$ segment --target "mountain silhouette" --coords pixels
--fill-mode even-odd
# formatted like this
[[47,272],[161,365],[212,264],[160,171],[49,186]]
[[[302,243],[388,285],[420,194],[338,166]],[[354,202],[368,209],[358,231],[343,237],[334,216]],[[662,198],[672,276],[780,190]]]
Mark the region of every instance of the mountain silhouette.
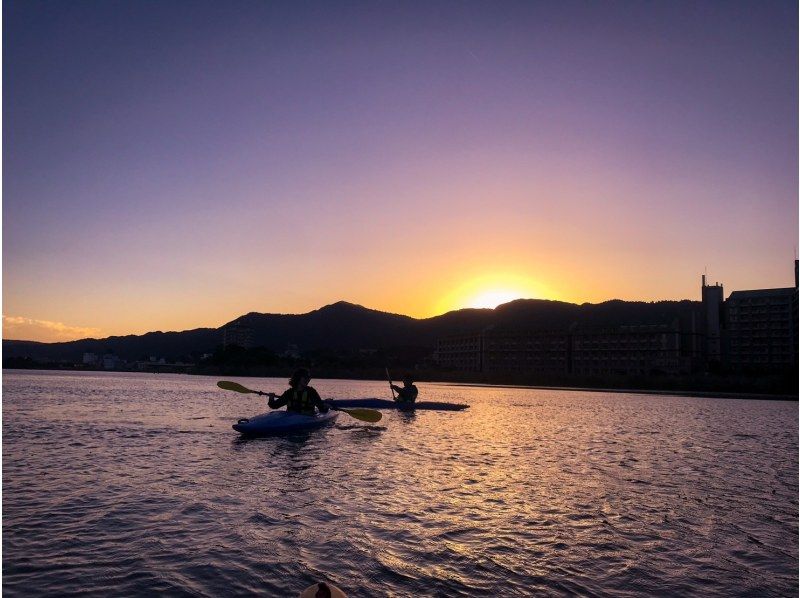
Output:
[[701,303],[694,301],[633,302],[613,300],[597,304],[576,304],[558,301],[531,299],[520,299],[501,305],[494,309],[460,309],[433,317],[420,319],[371,309],[343,301],[328,305],[304,314],[277,314],[252,312],[239,317],[219,328],[200,328],[179,332],[161,332],[54,343],[8,340],[3,341],[4,357],[28,357],[38,360],[67,360],[79,362],[84,352],[100,353],[111,352],[126,360],[134,360],[153,355],[174,361],[195,354],[210,353],[223,342],[223,329],[227,326],[236,325],[250,328],[253,344],[282,352],[289,345],[296,345],[301,351],[324,349],[338,350],[383,349],[406,347],[434,348],[437,339],[445,336],[478,331],[489,326],[519,330],[566,330],[572,326],[610,326],[671,323],[678,319],[685,324],[698,309]]

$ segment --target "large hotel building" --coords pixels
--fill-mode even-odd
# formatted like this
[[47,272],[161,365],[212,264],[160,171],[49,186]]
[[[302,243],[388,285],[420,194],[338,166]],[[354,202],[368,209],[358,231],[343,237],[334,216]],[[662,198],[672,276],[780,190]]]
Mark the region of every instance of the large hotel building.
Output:
[[574,324],[564,330],[511,330],[495,327],[438,339],[435,358],[443,369],[478,372],[504,372],[591,375],[676,374],[727,369],[750,373],[776,372],[798,367],[798,264],[795,260],[795,286],[788,288],[735,291],[725,300],[722,284],[706,285],[706,277],[702,276],[701,301],[694,308],[690,317],[656,324],[601,327]]

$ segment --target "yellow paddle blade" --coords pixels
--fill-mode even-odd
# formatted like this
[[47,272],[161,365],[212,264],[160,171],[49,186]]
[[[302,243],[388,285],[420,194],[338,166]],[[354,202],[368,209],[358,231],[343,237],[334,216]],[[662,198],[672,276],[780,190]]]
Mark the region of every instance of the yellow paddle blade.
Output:
[[383,414],[376,410],[363,408],[345,409],[339,408],[338,410],[346,413],[350,416],[365,422],[374,423],[380,421]]
[[231,381],[219,381],[217,384],[218,387],[222,389],[234,391],[242,393],[258,393],[258,391],[251,390],[245,387],[238,383]]

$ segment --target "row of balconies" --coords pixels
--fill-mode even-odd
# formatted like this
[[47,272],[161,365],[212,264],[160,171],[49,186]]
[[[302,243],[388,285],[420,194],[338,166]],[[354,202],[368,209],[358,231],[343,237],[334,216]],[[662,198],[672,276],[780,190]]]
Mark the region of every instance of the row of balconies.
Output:
[[792,355],[795,353],[790,346],[779,347],[773,346],[738,346],[730,348],[730,354],[736,354],[740,355],[747,354],[763,354],[786,355]]
[[767,364],[778,365],[790,364],[797,363],[795,359],[783,357],[748,355],[740,355],[738,356],[731,356],[730,363],[738,365],[758,364],[761,365]]
[[445,351],[450,350],[450,351],[463,350],[477,350],[480,348],[480,344],[447,344],[439,343],[436,348],[441,351]]
[[752,336],[735,338],[731,338],[730,342],[731,346],[741,346],[756,345],[763,346],[765,345],[788,346],[792,344],[792,338],[788,335],[780,336],[770,335],[768,336]]
[[794,300],[790,297],[773,297],[771,298],[760,298],[756,299],[752,298],[746,299],[728,299],[728,309],[744,306],[785,305],[791,305]]
[[498,349],[525,347],[531,348],[548,347],[566,347],[567,343],[565,342],[556,343],[554,342],[550,343],[530,342],[525,343],[486,343],[485,347],[487,350]]

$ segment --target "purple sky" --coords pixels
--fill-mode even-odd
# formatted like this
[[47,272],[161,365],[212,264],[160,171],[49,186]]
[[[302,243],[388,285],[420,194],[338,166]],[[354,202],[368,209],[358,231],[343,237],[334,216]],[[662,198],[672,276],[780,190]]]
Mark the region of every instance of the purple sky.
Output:
[[797,8],[795,2],[286,2],[54,1],[6,0],[4,7],[3,313],[5,338],[54,339],[219,325],[247,311],[301,312],[341,299],[420,317],[466,305],[483,292],[569,300],[697,298],[702,270],[732,289],[791,286],[798,213]]

